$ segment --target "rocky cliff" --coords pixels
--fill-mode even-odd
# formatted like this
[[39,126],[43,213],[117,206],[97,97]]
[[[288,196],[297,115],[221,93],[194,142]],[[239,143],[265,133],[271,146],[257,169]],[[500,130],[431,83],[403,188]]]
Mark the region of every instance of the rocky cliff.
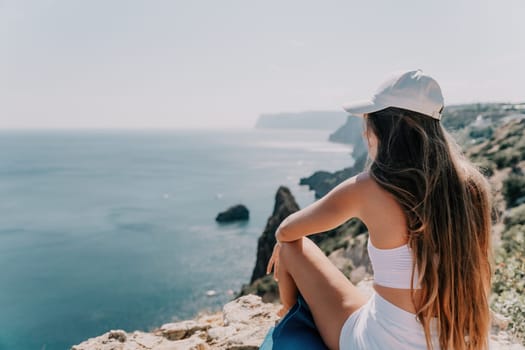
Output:
[[353,144],[353,154],[354,158],[356,158],[367,151],[363,136],[362,137],[363,127],[363,119],[359,117],[348,115],[345,123],[336,130],[336,131],[329,135],[329,141],[334,142],[349,144]]
[[299,207],[288,188],[280,185],[275,196],[275,202],[272,214],[267,221],[266,227],[258,240],[256,262],[250,282],[251,284],[257,279],[264,276],[266,273],[266,266],[272,253],[276,241],[275,236],[275,231],[283,220],[292,213],[298,211]]

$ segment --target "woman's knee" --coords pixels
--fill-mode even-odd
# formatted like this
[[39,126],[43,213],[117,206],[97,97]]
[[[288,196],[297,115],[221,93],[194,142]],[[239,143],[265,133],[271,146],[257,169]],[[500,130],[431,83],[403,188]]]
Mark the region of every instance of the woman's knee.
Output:
[[303,249],[304,241],[305,237],[301,237],[300,239],[294,241],[286,242],[282,242],[281,245],[279,253],[279,257],[280,261],[286,263],[289,259],[293,259],[293,257],[303,253]]
[[320,257],[325,258],[325,254],[320,249],[310,238],[304,236],[297,240],[288,242],[282,242],[279,255],[280,260],[289,270],[293,270],[295,268],[305,267],[307,265],[318,265]]

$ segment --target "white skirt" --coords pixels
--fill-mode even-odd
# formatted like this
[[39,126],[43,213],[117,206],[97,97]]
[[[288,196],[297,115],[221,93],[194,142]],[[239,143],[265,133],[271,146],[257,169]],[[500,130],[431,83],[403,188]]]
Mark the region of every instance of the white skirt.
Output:
[[[427,350],[424,331],[422,324],[417,320],[415,315],[396,306],[380,296],[377,292],[373,291],[372,295],[366,303],[349,316],[343,325],[340,336],[339,343],[340,350],[374,350],[395,349],[418,350]],[[435,350],[440,350],[437,332],[437,322],[435,319],[431,321],[432,343]]]

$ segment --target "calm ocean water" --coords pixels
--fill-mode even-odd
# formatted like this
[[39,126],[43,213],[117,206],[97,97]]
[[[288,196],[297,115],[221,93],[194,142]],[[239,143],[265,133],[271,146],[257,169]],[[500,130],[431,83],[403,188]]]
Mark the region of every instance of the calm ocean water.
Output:
[[[148,330],[167,322],[193,317],[199,310],[218,310],[250,277],[254,265],[257,241],[273,209],[275,194],[279,185],[289,186],[301,208],[315,201],[313,192],[298,184],[300,177],[310,176],[316,170],[335,171],[351,165],[350,147],[327,142],[329,131],[248,129],[244,130],[124,131],[0,131],[0,349],[68,349],[73,345],[111,329]],[[244,203],[250,211],[250,221],[243,223],[219,224],[214,220],[217,213],[237,203]],[[208,289],[218,293],[213,298],[206,295]]]

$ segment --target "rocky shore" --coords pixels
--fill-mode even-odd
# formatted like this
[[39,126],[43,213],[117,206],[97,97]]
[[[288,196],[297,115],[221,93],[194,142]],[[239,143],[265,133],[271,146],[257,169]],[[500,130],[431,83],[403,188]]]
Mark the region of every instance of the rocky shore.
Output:
[[268,330],[279,318],[275,315],[280,305],[271,303],[263,303],[260,297],[255,295],[248,295],[225,304],[221,313],[198,315],[195,319],[174,323],[168,323],[150,332],[135,331],[130,333],[123,330],[112,330],[96,338],[92,338],[72,347],[71,350],[143,350],[147,349],[156,350],[183,350],[228,349],[245,350],[258,349]]

